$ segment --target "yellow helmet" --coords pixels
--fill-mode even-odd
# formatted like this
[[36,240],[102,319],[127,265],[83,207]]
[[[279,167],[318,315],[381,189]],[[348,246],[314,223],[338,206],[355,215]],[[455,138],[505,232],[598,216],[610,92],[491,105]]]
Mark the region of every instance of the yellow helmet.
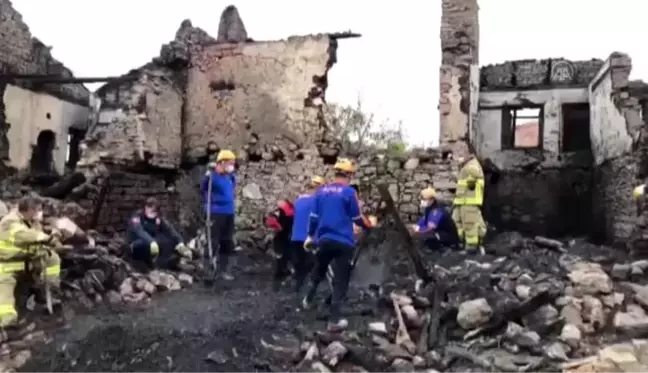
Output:
[[320,186],[324,184],[324,179],[320,176],[313,176],[311,179],[311,184],[314,186]]
[[646,185],[644,184],[643,184],[634,188],[632,194],[633,198],[636,200],[643,196],[644,194]]
[[230,150],[222,150],[218,153],[216,161],[218,162],[225,161],[237,160],[236,159],[236,157],[234,153]]
[[353,163],[349,159],[343,158],[339,158],[335,164],[334,167],[335,170],[344,172],[351,173],[355,172],[355,167]]
[[426,187],[428,188],[423,189],[420,194],[422,199],[426,199],[436,198],[436,191],[435,189],[431,187]]

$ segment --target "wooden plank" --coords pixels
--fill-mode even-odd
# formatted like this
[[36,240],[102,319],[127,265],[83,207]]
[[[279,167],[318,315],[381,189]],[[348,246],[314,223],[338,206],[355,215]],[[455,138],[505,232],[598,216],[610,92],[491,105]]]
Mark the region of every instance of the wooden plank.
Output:
[[382,200],[385,202],[387,211],[393,218],[397,230],[403,238],[403,242],[408,254],[414,265],[417,276],[426,283],[432,282],[436,282],[436,280],[432,274],[428,271],[424,264],[421,256],[409,231],[400,216],[386,184],[378,184],[377,187]]

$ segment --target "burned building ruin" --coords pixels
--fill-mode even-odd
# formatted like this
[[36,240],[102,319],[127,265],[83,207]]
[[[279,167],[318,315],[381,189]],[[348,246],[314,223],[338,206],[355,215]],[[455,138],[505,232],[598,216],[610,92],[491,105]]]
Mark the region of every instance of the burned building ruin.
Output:
[[645,104],[645,83],[629,81],[631,58],[623,53],[614,52],[606,60],[570,61],[560,58],[512,61],[480,67],[478,61],[479,40],[478,9],[477,0],[449,1],[443,0],[440,121],[442,145],[452,146],[469,140],[490,174],[486,200],[485,213],[489,221],[497,225],[529,232],[553,235],[586,235],[624,247],[637,223],[636,207],[630,196],[631,188],[645,179],[646,173],[643,158],[643,108]]
[[[341,39],[360,36],[352,33],[333,33],[290,37],[275,41],[255,41],[249,37],[237,9],[230,7],[223,12],[217,38],[184,20],[173,39],[152,61],[105,85],[92,95],[80,84],[52,84],[45,77],[71,78],[71,74],[49,55],[49,50],[29,34],[19,15],[4,1],[2,27],[25,31],[16,43],[30,50],[21,54],[7,49],[3,85],[5,162],[10,168],[64,174],[66,161],[75,178],[63,190],[79,189],[80,183],[88,187],[79,202],[91,211],[84,225],[103,231],[119,231],[134,205],[149,196],[157,197],[188,232],[199,227],[197,185],[209,155],[219,148],[232,148],[240,155],[239,228],[253,233],[276,198],[293,196],[310,175],[324,175],[340,150],[322,115],[329,70],[337,61],[337,45]],[[562,58],[512,61],[480,67],[478,7],[475,0],[444,1],[441,32],[442,62],[440,73],[440,149],[418,150],[396,156],[375,153],[359,155],[361,191],[369,209],[377,208],[379,198],[373,187],[376,182],[387,183],[404,217],[412,220],[419,212],[416,193],[430,184],[449,200],[452,196],[461,144],[469,141],[483,162],[489,176],[485,212],[489,221],[500,228],[550,235],[590,235],[623,246],[636,226],[634,203],[627,197],[632,186],[646,176],[642,155],[643,82],[629,82],[630,57],[614,52],[607,60],[569,61]]]
[[1,0],[0,5],[0,34],[3,40],[0,50],[0,92],[2,99],[0,103],[0,149],[2,160],[6,166],[16,169],[25,169],[40,175],[56,174],[61,175],[65,172],[66,165],[71,165],[74,161],[74,151],[68,151],[81,138],[88,125],[90,91],[81,83],[59,84],[59,82],[73,77],[70,71],[60,62],[53,58],[48,47],[32,36],[27,25],[22,21],[22,17],[7,0]]

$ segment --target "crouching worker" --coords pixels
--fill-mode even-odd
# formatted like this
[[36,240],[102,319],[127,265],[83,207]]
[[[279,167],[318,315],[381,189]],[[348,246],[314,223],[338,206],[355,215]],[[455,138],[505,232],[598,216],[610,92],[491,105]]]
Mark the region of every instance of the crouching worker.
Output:
[[17,322],[18,316],[15,304],[14,292],[16,284],[16,274],[28,268],[33,276],[37,270],[40,276],[52,287],[58,288],[60,283],[60,257],[47,246],[57,246],[58,240],[58,234],[47,235],[36,227],[41,225],[37,222],[42,221],[42,203],[38,198],[26,197],[19,201],[17,207],[0,220],[0,327],[5,327],[13,325]]
[[421,200],[420,207],[424,210],[424,214],[412,228],[414,235],[422,238],[427,248],[436,250],[445,247],[454,248],[458,248],[460,241],[457,228],[451,216],[444,207],[436,200],[436,190],[430,187],[420,191]]
[[158,267],[168,269],[176,269],[181,257],[185,257],[191,259],[192,253],[190,249],[185,245],[181,236],[168,221],[159,215],[159,204],[153,197],[146,200],[142,209],[135,212],[130,218],[127,231],[129,244],[132,252],[132,259],[145,265],[145,271]]
[[308,231],[308,237],[305,242],[305,247],[309,248],[312,242],[317,242],[318,248],[316,255],[316,267],[313,273],[312,284],[302,303],[304,310],[309,308],[316,294],[319,285],[326,277],[329,264],[332,264],[335,275],[333,281],[333,292],[330,305],[329,331],[340,331],[346,328],[349,322],[341,316],[341,306],[345,299],[348,288],[352,260],[355,250],[354,223],[366,230],[371,228],[361,214],[356,191],[349,184],[351,178],[355,172],[355,167],[352,162],[346,159],[339,159],[335,165],[335,178],[333,182],[319,188],[316,193]]
[[291,260],[291,236],[293,227],[294,213],[294,205],[288,200],[280,200],[275,208],[266,218],[265,222],[267,227],[274,231],[273,244],[273,249],[277,256],[273,281],[273,290],[278,291],[283,281],[290,273],[290,269],[288,265]]

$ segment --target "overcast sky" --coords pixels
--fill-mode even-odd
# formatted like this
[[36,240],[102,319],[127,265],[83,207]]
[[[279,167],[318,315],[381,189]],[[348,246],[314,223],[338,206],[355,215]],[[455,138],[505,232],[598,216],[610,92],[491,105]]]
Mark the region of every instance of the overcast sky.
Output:
[[[160,46],[172,39],[182,20],[187,18],[216,37],[221,10],[230,3],[237,6],[250,36],[256,40],[285,38],[290,35],[350,30],[364,34],[361,39],[341,41],[337,63],[330,73],[327,101],[353,103],[360,94],[367,107],[383,117],[403,121],[410,141],[415,144],[436,144],[438,140],[438,74],[440,58],[439,28],[441,13],[440,1],[411,0],[374,2],[355,0],[306,1],[302,0],[240,0],[224,1],[202,0],[165,1],[155,0],[13,0],[14,5],[23,16],[34,35],[53,48],[53,54],[78,76],[105,76],[120,75],[147,62],[159,53]],[[648,0],[480,0],[480,20],[481,36],[480,61],[481,65],[513,59],[560,57],[575,59],[605,58],[614,50],[630,53],[634,66],[633,77],[648,80],[648,22],[644,21],[648,10]]]

